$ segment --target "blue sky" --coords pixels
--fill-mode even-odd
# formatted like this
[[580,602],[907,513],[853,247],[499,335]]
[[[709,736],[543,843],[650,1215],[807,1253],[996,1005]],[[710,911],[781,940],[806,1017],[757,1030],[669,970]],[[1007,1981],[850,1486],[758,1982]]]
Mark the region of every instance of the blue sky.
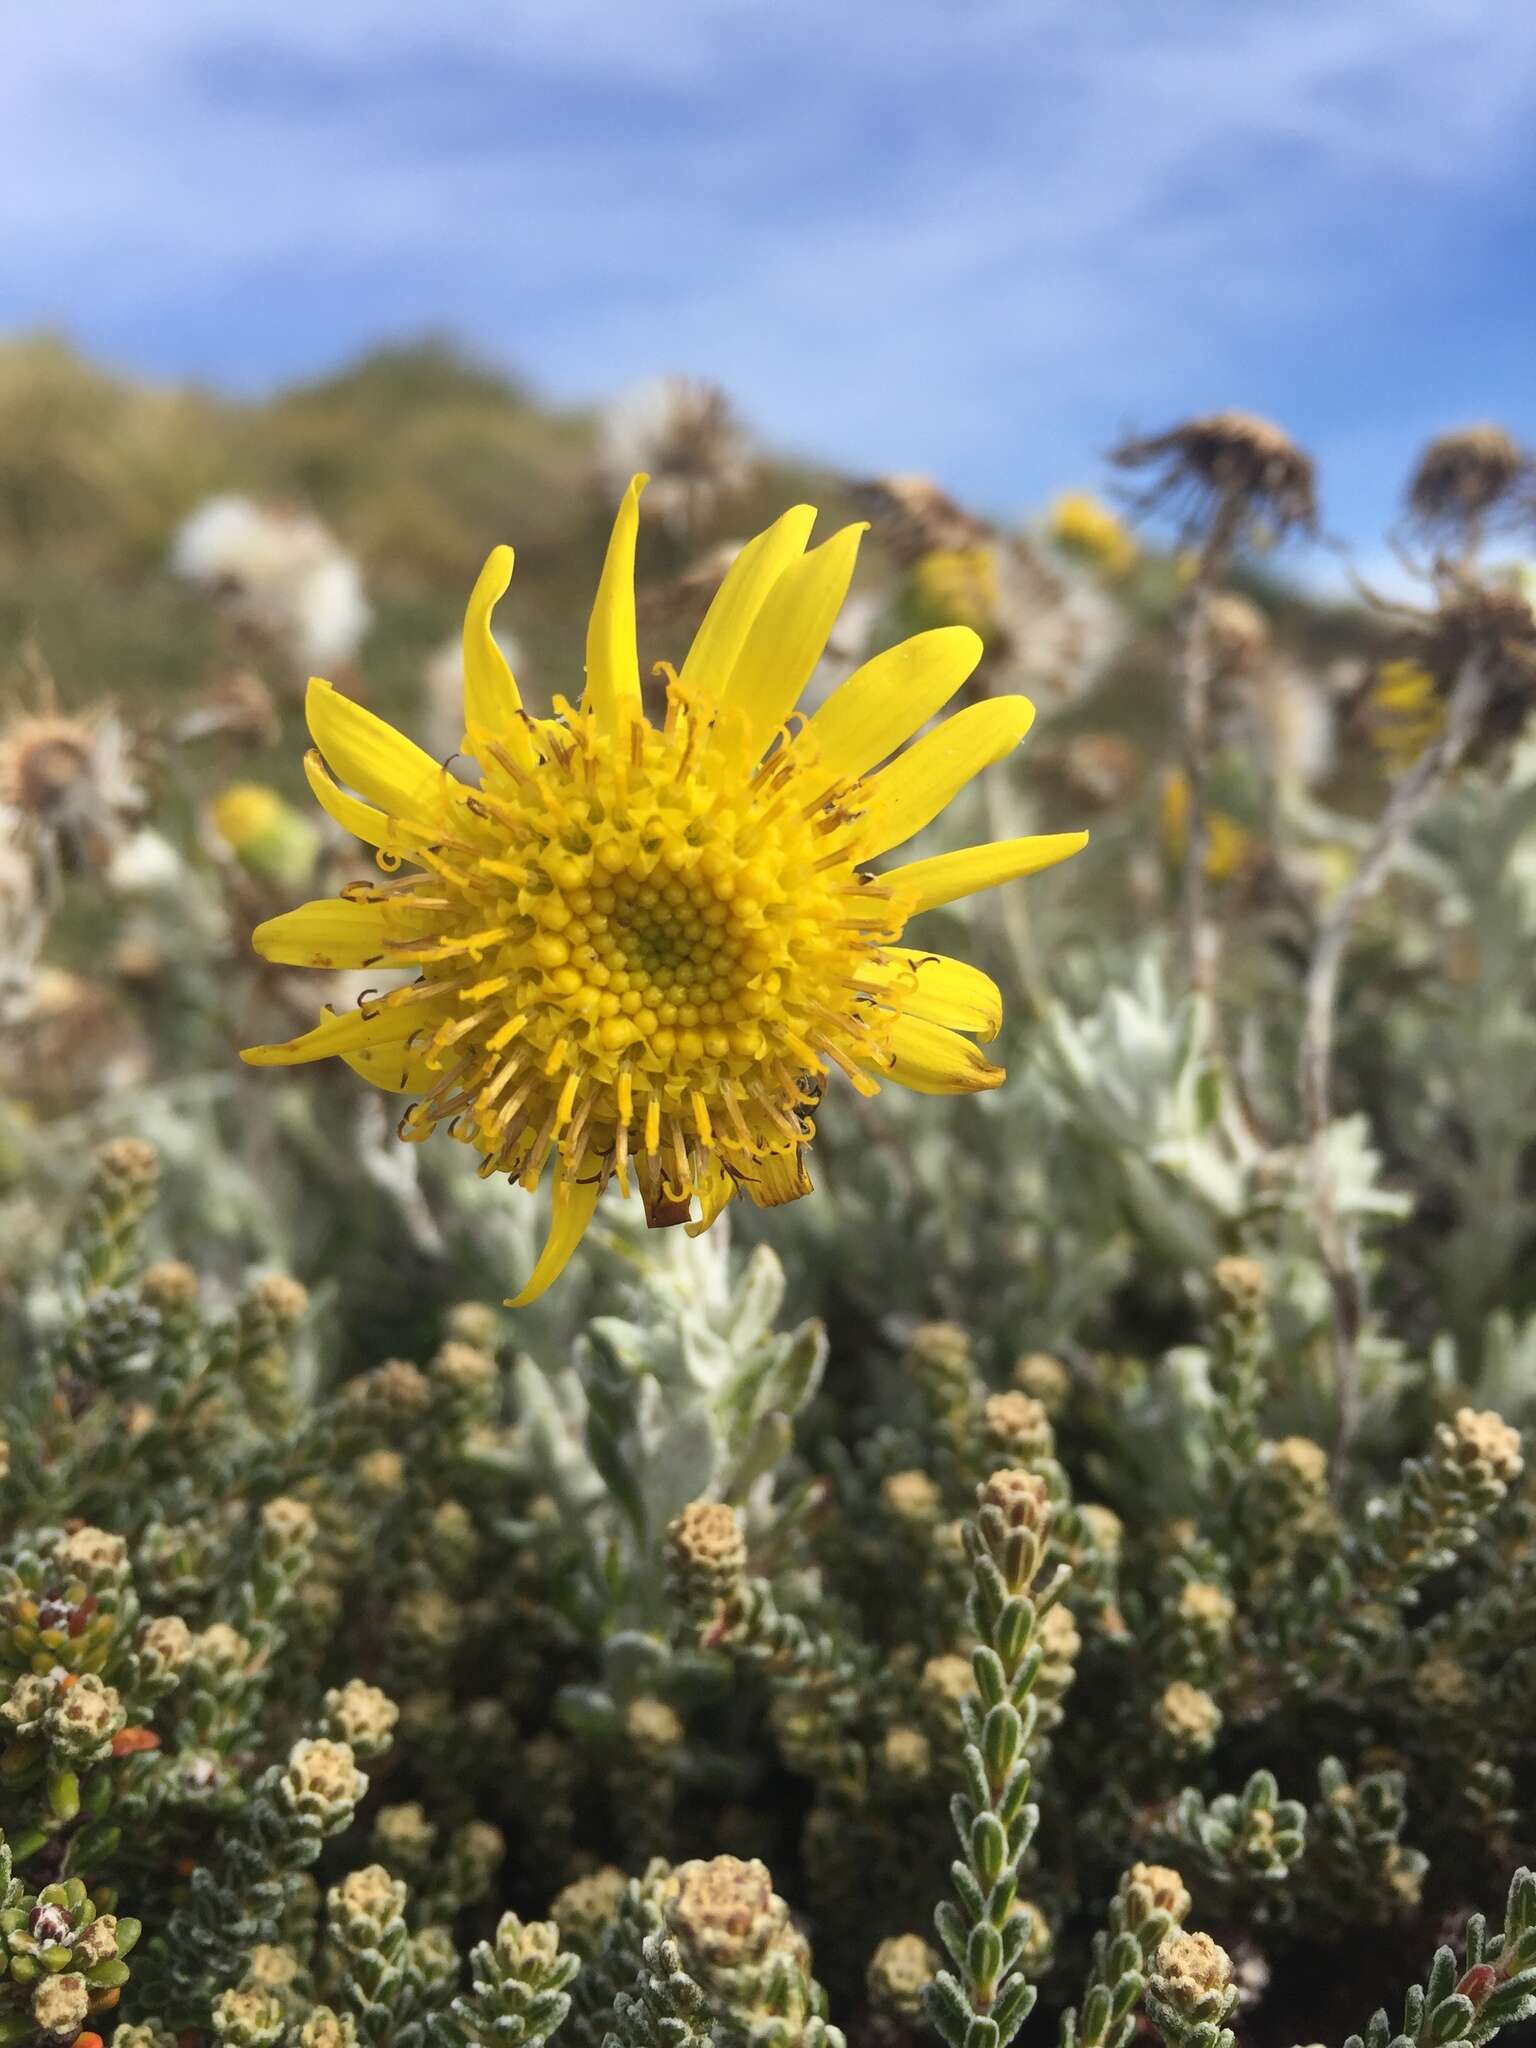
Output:
[[1320,456],[1329,524],[1373,557],[1412,451],[1439,426],[1492,415],[1535,437],[1536,10],[1484,0],[516,0],[75,0],[66,8],[9,10],[0,45],[0,128],[8,161],[0,247],[0,329],[54,323],[117,365],[252,390],[328,368],[377,339],[447,329],[556,397],[583,400],[673,367],[719,377],[763,436],[866,470],[920,469],[999,512],[1022,510],[1056,487],[1101,478],[1100,452],[1121,431],[1235,403],[1275,416]]

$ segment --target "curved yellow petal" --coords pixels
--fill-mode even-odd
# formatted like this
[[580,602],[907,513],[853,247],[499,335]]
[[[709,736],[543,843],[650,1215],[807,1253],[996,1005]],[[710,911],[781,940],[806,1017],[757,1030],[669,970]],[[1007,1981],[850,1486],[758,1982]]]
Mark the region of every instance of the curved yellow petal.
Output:
[[311,968],[359,967],[384,961],[388,939],[399,934],[399,920],[387,925],[383,904],[334,899],[313,901],[261,923],[252,934],[252,946],[263,958],[278,964]]
[[930,822],[977,773],[1004,757],[1021,740],[1034,720],[1034,708],[1028,699],[1008,695],[966,707],[917,741],[866,785],[867,809],[858,837],[864,855],[877,854],[908,839]]
[[410,831],[382,811],[341,789],[326,768],[318,751],[311,749],[305,756],[304,771],[312,793],[323,810],[347,832],[385,851],[407,855],[423,844],[430,843],[427,833]]
[[583,1236],[596,1206],[599,1191],[597,1181],[580,1182],[560,1178],[555,1184],[549,1235],[532,1274],[518,1295],[506,1301],[505,1306],[516,1308],[528,1305],[545,1292],[560,1275]]
[[437,1013],[422,1004],[392,1008],[372,1007],[339,1013],[324,1008],[317,1026],[287,1042],[245,1048],[240,1055],[244,1062],[257,1066],[296,1065],[375,1046],[400,1045],[428,1020],[437,1021]]
[[751,755],[761,753],[790,714],[823,652],[851,581],[860,541],[868,523],[858,523],[845,528],[783,570],[766,597],[748,631],[737,660],[719,692],[722,707],[741,715]]
[[612,734],[620,728],[623,714],[640,715],[641,699],[636,630],[634,577],[640,494],[649,478],[638,473],[628,485],[614,523],[588,627],[583,708],[593,710],[600,730]]
[[310,679],[305,702],[306,721],[318,748],[335,775],[393,818],[421,824],[439,817],[453,786],[442,765],[391,726],[320,678]]
[[442,1071],[432,1068],[402,1045],[396,1044],[344,1050],[338,1055],[349,1068],[370,1084],[387,1092],[417,1095],[427,1095],[443,1078]]
[[494,608],[509,586],[514,566],[514,551],[504,543],[492,550],[477,579],[466,610],[463,630],[465,750],[472,752],[474,733],[489,733],[522,761],[531,759],[532,751],[521,716],[521,697],[512,671],[492,632],[491,621]]
[[723,579],[699,627],[680,673],[680,681],[686,686],[717,697],[735,665],[749,631],[770,592],[784,571],[802,555],[817,515],[814,506],[800,505],[790,508],[779,519],[743,547]]
[[898,889],[910,916],[1042,870],[1076,854],[1090,839],[1087,830],[1025,837],[969,847],[887,871],[879,878]]
[[811,718],[802,743],[811,747],[832,778],[852,780],[864,775],[912,736],[939,711],[974,670],[984,649],[981,639],[969,626],[951,625],[920,633],[873,657],[848,677]]
[[789,1145],[741,1168],[739,1174],[740,1186],[756,1206],[762,1208],[784,1205],[813,1191],[813,1184],[805,1164],[804,1147]]
[[702,1175],[696,1180],[695,1187],[700,1203],[700,1218],[685,1225],[686,1234],[691,1237],[701,1235],[709,1229],[728,1205],[736,1192],[736,1182],[717,1160],[709,1164]]
[[938,1024],[906,1014],[897,1020],[891,1034],[892,1064],[880,1070],[886,1077],[920,1093],[935,1095],[967,1094],[997,1088],[1005,1077],[1005,1070],[988,1061],[971,1041]]
[[1001,1028],[1003,1013],[1002,993],[987,974],[967,963],[934,953],[903,947],[885,948],[888,964],[862,963],[859,979],[888,986],[900,983],[902,1013],[978,1037],[984,1042],[994,1039]]

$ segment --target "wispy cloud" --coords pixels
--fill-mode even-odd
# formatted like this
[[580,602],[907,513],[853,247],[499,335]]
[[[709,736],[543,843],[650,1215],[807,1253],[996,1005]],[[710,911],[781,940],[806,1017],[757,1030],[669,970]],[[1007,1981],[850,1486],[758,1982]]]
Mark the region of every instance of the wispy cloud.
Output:
[[320,366],[383,334],[446,326],[572,398],[677,364],[722,376],[766,433],[861,466],[924,466],[1003,507],[1085,474],[1116,429],[1195,407],[1244,402],[1282,418],[1324,455],[1334,523],[1363,534],[1384,520],[1386,484],[1426,431],[1471,412],[1536,426],[1524,359],[1534,292],[1509,259],[1529,246],[1536,19],[1497,0],[1265,0],[1242,10],[1209,0],[1150,10],[1129,0],[842,0],[660,0],[632,9],[601,0],[436,0],[431,9],[292,0],[82,1],[8,23],[0,118],[14,165],[0,265],[0,320],[61,320],[90,344],[140,366],[254,384]]

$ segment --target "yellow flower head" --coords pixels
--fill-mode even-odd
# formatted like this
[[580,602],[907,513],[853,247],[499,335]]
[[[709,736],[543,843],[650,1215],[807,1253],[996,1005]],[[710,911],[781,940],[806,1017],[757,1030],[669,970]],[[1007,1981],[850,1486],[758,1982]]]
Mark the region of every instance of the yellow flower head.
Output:
[[1446,715],[1441,691],[1431,671],[1409,658],[1387,660],[1379,665],[1369,691],[1367,716],[1370,742],[1392,772],[1403,772],[1440,733]]
[[984,631],[996,623],[1001,599],[996,552],[988,545],[930,549],[918,559],[914,571],[915,592],[920,608],[929,616]]
[[[1205,814],[1206,850],[1203,869],[1207,878],[1218,885],[1240,878],[1251,870],[1259,851],[1258,843],[1243,825],[1226,812],[1214,808]],[[1181,770],[1172,772],[1164,782],[1160,807],[1161,836],[1169,859],[1176,862],[1183,860],[1188,837],[1189,785]]]
[[1064,549],[1092,560],[1109,576],[1116,579],[1128,573],[1137,559],[1136,543],[1118,516],[1090,493],[1078,492],[1058,495],[1050,506],[1049,527],[1052,538]]
[[287,807],[279,793],[267,786],[248,782],[236,782],[225,787],[211,804],[211,817],[215,830],[234,852],[240,853],[281,826]]
[[1075,832],[972,847],[874,876],[867,863],[925,827],[972,775],[1009,752],[1031,724],[1032,706],[1017,696],[974,704],[890,759],[954,694],[982,652],[974,632],[956,625],[925,632],[867,662],[804,724],[791,718],[849,586],[861,528],[849,527],[807,552],[814,509],[796,506],[741,551],[709,609],[680,673],[666,669],[665,716],[653,724],[642,706],[632,575],[643,476],[634,479],[615,523],[588,631],[585,693],[544,720],[527,715],[489,622],[512,575],[512,550],[496,548],[477,582],[465,619],[465,749],[482,767],[481,787],[470,788],[372,714],[317,680],[309,686],[310,786],[330,816],[374,846],[386,875],[264,923],[254,941],[266,958],[298,966],[415,968],[416,979],[287,1043],[248,1050],[252,1064],[288,1064],[337,1055],[377,1086],[416,1096],[399,1134],[420,1140],[441,1122],[481,1154],[483,1174],[504,1172],[531,1191],[549,1167],[555,1190],[551,1235],[517,1306],[543,1293],[569,1259],[606,1185],[639,1189],[650,1223],[708,1225],[739,1188],[764,1207],[808,1193],[812,1113],[833,1067],[868,1094],[886,1077],[936,1095],[988,1089],[1003,1078],[967,1035],[994,1036],[1002,1013],[995,985],[972,967],[897,943],[911,915],[1064,859],[1087,839]]
[[311,873],[320,848],[320,837],[310,819],[285,801],[278,792],[263,784],[237,781],[226,786],[213,801],[208,814],[214,831],[249,870],[260,878],[281,886],[301,886]]

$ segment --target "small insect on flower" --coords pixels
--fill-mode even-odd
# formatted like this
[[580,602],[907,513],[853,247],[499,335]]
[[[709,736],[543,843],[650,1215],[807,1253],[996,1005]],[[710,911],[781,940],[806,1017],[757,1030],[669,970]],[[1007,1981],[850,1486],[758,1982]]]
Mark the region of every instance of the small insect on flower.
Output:
[[331,818],[373,845],[387,875],[267,921],[254,936],[267,959],[300,967],[415,967],[418,979],[285,1043],[247,1050],[251,1064],[286,1065],[336,1055],[377,1086],[418,1097],[400,1121],[402,1138],[423,1139],[440,1123],[480,1153],[482,1175],[503,1172],[530,1191],[551,1167],[554,1217],[544,1250],[514,1306],[535,1300],[569,1261],[605,1186],[637,1187],[651,1223],[707,1228],[737,1191],[768,1207],[808,1193],[812,1116],[832,1067],[869,1095],[887,1078],[928,1094],[995,1088],[1004,1076],[976,1047],[1001,1027],[999,990],[972,966],[898,943],[910,917],[1075,854],[1087,833],[1059,833],[967,848],[873,875],[867,864],[921,831],[977,772],[1009,753],[1033,722],[1028,700],[1002,696],[969,706],[897,754],[969,677],[983,649],[963,625],[926,631],[866,662],[804,723],[791,717],[849,588],[861,527],[851,525],[807,552],[815,510],[796,506],[744,548],[721,584],[680,671],[665,668],[666,714],[653,724],[641,703],[633,575],[642,475],[630,483],[617,516],[588,629],[585,693],[542,720],[528,716],[489,622],[513,572],[511,548],[494,550],[472,594],[465,623],[465,749],[482,767],[477,790],[322,680],[309,685],[309,785]]

